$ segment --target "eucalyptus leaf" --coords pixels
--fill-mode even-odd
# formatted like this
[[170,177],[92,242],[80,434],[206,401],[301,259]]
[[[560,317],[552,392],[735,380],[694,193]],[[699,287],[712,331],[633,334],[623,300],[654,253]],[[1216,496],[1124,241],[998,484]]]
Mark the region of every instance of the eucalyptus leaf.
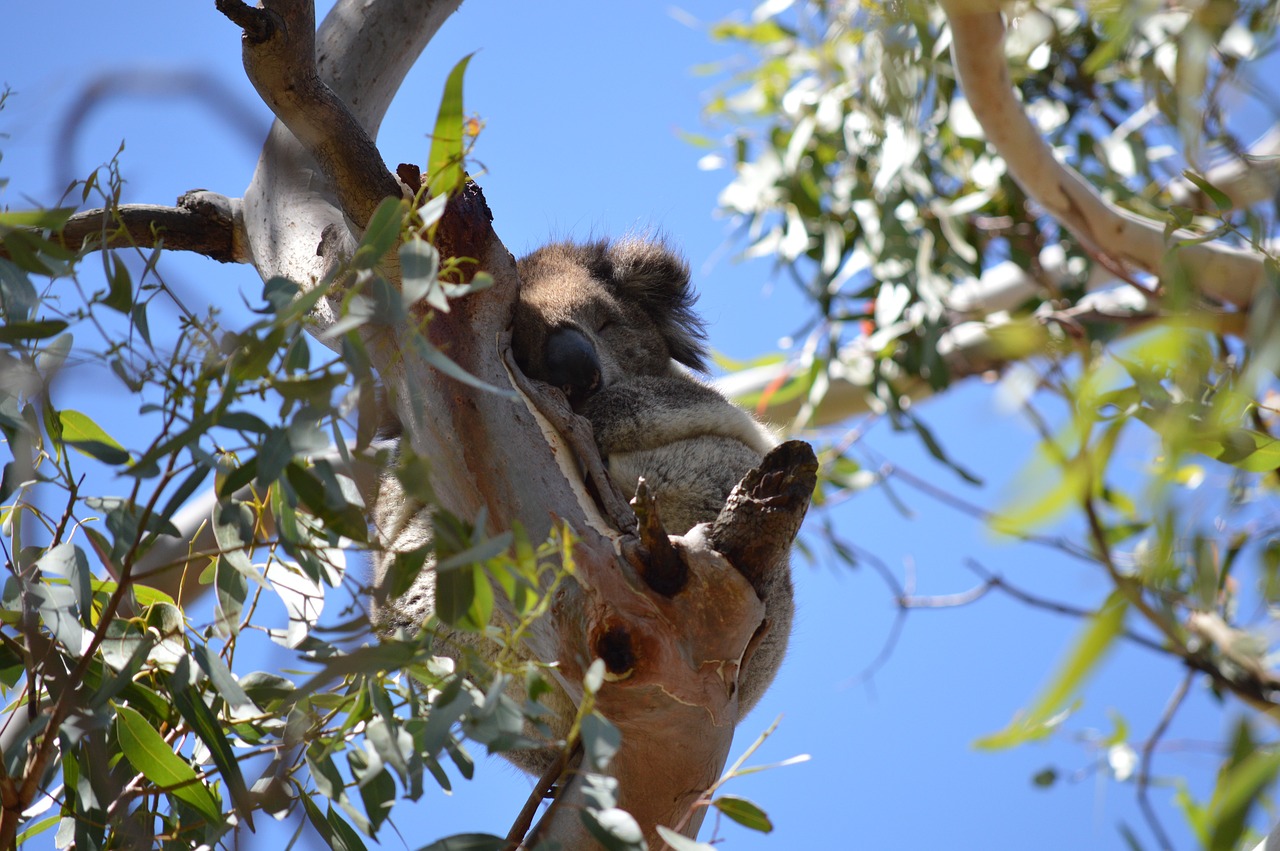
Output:
[[201,782],[192,766],[183,758],[177,755],[160,734],[136,711],[127,706],[116,706],[116,731],[121,750],[131,765],[160,791],[170,794],[189,805],[211,824],[222,823],[221,806],[209,789]]

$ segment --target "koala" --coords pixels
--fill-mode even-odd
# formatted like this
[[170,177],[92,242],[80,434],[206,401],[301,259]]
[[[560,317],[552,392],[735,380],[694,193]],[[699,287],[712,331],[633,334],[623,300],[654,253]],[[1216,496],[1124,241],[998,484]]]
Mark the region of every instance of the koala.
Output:
[[657,497],[662,520],[669,533],[682,534],[697,524],[714,520],[730,491],[777,441],[752,417],[683,369],[705,370],[704,331],[692,308],[694,300],[687,264],[661,241],[630,239],[611,244],[605,240],[588,244],[556,243],[542,248],[517,262],[522,284],[514,322],[512,344],[516,362],[527,375],[561,388],[575,411],[590,421],[596,442],[613,480],[624,493],[633,493],[641,476]]
[[[587,243],[558,242],[543,247],[516,262],[522,284],[513,320],[512,347],[517,365],[527,376],[562,389],[574,411],[588,420],[610,476],[624,494],[633,493],[642,476],[656,499],[662,524],[669,533],[682,535],[698,524],[715,520],[731,491],[778,441],[750,415],[690,374],[706,368],[705,331],[693,308],[695,300],[687,264],[661,240],[631,238]],[[740,711],[744,716],[766,691],[785,653],[793,615],[793,593],[789,564],[784,563],[747,577],[765,606],[768,627],[739,686]],[[390,550],[407,550],[429,540],[430,522],[413,514],[393,476],[387,475],[373,514]],[[398,600],[374,601],[373,619],[384,631],[420,625],[431,612],[434,576],[426,569],[411,590]],[[518,766],[537,773],[552,761],[549,751],[508,753]],[[557,716],[572,717],[573,707],[565,694],[546,701]],[[375,577],[380,585],[384,567],[375,563]]]
[[[522,286],[514,320],[512,344],[516,362],[526,375],[561,388],[575,411],[591,422],[594,438],[611,478],[624,493],[633,493],[641,476],[656,499],[660,516],[668,533],[684,534],[699,523],[714,521],[735,485],[778,443],[775,437],[752,417],[688,372],[705,370],[704,328],[692,309],[695,299],[686,262],[662,241],[632,238],[614,242],[552,243],[517,261]],[[745,715],[768,688],[785,652],[794,611],[790,567],[784,563],[749,579],[766,608],[769,628],[740,684],[740,711]]]

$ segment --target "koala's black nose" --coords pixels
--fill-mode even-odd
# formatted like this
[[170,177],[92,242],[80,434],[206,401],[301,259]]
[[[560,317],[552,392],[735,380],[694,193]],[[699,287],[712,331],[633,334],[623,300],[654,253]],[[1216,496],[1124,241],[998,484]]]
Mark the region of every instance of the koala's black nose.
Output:
[[601,381],[600,365],[591,341],[577,329],[569,327],[559,327],[547,337],[545,356],[548,382],[563,389],[571,404],[575,408],[600,389]]

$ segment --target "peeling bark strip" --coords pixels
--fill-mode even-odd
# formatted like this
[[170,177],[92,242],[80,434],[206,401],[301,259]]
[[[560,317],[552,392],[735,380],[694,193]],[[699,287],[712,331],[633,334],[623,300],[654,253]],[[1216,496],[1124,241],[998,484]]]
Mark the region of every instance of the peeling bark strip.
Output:
[[1005,57],[1004,28],[999,3],[992,0],[942,0],[951,26],[953,60],[961,86],[991,146],[997,151],[1020,186],[1056,220],[1071,231],[1086,247],[1123,265],[1162,275],[1181,266],[1189,272],[1189,278],[1207,296],[1246,309],[1266,282],[1262,256],[1215,241],[1173,248],[1172,242],[1196,236],[1181,230],[1166,238],[1163,226],[1111,205],[1073,169],[1058,161],[1015,97]]

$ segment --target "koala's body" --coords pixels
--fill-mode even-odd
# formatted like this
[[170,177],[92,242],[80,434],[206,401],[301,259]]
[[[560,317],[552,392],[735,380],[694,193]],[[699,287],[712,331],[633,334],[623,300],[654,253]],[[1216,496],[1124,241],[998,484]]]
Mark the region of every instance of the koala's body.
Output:
[[[617,242],[553,243],[518,261],[521,288],[514,318],[512,345],[517,364],[527,376],[561,388],[575,411],[588,420],[611,478],[624,494],[633,493],[641,476],[655,497],[665,530],[682,535],[698,524],[715,520],[732,489],[777,442],[771,433],[745,412],[688,373],[706,368],[702,326],[692,310],[694,299],[686,263],[659,240],[630,239]],[[767,689],[784,655],[793,616],[793,593],[788,562],[747,575],[765,606],[767,627],[748,668],[740,675],[739,706],[744,715]],[[406,502],[395,478],[387,475],[373,514],[386,546],[393,552],[417,547],[429,540],[430,522]],[[433,573],[426,569],[410,591],[397,600],[374,602],[374,620],[382,630],[419,626],[432,611]],[[515,763],[535,773],[551,761],[548,752],[509,753]],[[566,695],[547,701],[555,714],[568,716],[551,728],[562,733],[574,710]],[[376,583],[381,584],[384,567],[381,558],[375,562]]]

